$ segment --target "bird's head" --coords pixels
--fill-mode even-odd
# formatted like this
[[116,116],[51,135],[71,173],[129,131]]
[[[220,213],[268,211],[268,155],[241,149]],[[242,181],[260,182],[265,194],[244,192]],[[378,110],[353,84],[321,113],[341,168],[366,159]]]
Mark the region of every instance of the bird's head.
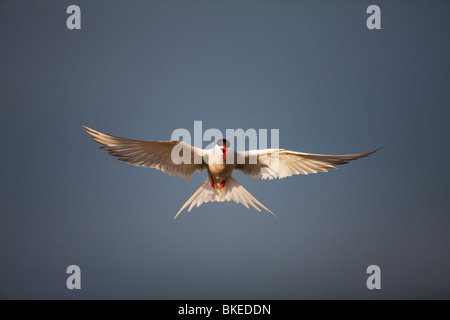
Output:
[[225,160],[227,151],[228,147],[229,149],[230,144],[228,140],[224,139],[221,139],[217,142],[216,147],[217,148],[218,148],[223,156],[224,161]]

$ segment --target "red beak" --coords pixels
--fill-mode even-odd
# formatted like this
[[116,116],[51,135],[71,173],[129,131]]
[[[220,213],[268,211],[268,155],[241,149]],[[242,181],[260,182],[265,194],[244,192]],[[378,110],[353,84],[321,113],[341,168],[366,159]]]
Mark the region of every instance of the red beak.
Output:
[[224,160],[226,156],[226,148],[224,145],[222,149],[221,149],[223,154]]

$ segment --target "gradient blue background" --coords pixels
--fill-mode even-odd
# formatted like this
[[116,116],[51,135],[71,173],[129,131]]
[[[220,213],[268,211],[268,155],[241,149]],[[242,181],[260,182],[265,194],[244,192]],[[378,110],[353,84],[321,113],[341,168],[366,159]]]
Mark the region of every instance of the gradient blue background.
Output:
[[[450,82],[449,1],[246,1],[1,1],[0,6],[0,94],[1,120],[0,249],[0,298],[269,299],[337,298],[341,299],[450,298],[449,123]],[[145,140],[168,140],[176,127],[192,130],[194,120],[203,120],[203,128],[280,129],[280,147],[304,152],[338,154],[362,152],[382,146],[382,151],[328,173],[268,181],[250,180],[238,172],[234,178],[277,214],[279,218],[232,203],[206,204],[173,220],[173,216],[205,178],[205,173],[196,174],[190,182],[174,178],[154,169],[144,169],[119,162],[98,147],[81,128],[81,123],[112,135]],[[69,31],[66,27],[66,8],[72,3],[81,6],[82,30]],[[366,29],[366,8],[373,3],[381,6],[382,30]],[[66,289],[66,267],[72,264],[81,266],[81,290]],[[373,263],[381,267],[381,290],[366,289],[366,268]]]

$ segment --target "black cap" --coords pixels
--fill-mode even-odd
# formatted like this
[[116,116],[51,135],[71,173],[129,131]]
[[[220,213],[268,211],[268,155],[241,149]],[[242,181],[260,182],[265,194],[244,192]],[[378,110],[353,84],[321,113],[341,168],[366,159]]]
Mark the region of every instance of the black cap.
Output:
[[219,139],[217,143],[218,146],[222,146],[225,145],[228,149],[230,146],[230,144],[228,140],[224,139]]

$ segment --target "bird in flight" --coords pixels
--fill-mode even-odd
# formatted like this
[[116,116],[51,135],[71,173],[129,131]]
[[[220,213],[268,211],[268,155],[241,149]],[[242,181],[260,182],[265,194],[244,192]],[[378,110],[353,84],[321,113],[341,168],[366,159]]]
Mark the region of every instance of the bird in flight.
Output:
[[[343,155],[326,155],[305,153],[280,149],[268,149],[244,151],[237,151],[229,149],[230,143],[225,139],[220,139],[214,148],[206,150],[192,146],[181,141],[145,141],[122,138],[100,132],[83,125],[86,132],[91,136],[93,140],[103,145],[102,149],[107,151],[120,160],[137,166],[154,168],[162,171],[172,176],[176,175],[187,180],[191,178],[195,172],[206,170],[208,174],[206,179],[184,204],[173,218],[175,219],[189,205],[188,212],[195,206],[199,207],[202,203],[232,201],[243,204],[247,208],[251,206],[261,213],[261,207],[275,216],[278,216],[253,196],[232,177],[232,171],[239,170],[252,179],[280,179],[294,175],[322,172],[326,172],[330,169],[338,169],[334,166],[345,164],[353,160],[366,157],[380,149],[376,149],[368,152]],[[189,161],[173,161],[174,149],[176,154],[183,154],[183,158]]]

